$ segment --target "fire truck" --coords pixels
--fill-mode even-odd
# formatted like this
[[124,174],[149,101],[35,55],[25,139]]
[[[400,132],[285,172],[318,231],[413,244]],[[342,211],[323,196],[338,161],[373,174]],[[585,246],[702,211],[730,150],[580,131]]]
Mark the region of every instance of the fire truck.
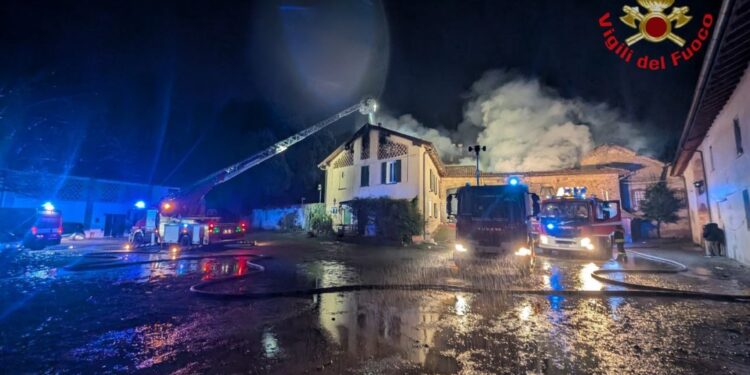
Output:
[[129,241],[137,245],[146,244],[208,245],[213,243],[238,240],[245,237],[248,223],[222,220],[219,216],[206,216],[205,195],[215,187],[230,180],[246,171],[283,152],[290,147],[356,111],[371,117],[377,110],[377,103],[374,98],[365,98],[360,102],[277,143],[239,162],[217,171],[169,196],[163,198],[155,209],[144,210],[145,216],[139,219],[131,230]]
[[[535,213],[534,195],[529,193],[528,188],[520,183],[518,178],[512,176],[506,185],[476,186],[466,186],[458,189],[457,194],[449,196],[448,213],[456,218],[456,240],[454,246],[454,259],[458,265],[463,261],[489,257],[503,259],[519,267],[524,271],[533,266],[534,260],[528,228],[529,221]],[[457,212],[453,213],[453,200],[458,200]]]
[[587,197],[585,187],[560,188],[556,196],[542,200],[539,215],[532,221],[530,237],[532,239],[535,252],[540,253],[552,251],[574,252],[588,257],[600,259],[610,259],[612,255],[611,240],[610,236],[617,227],[622,224],[620,206],[619,201],[604,201],[594,197]]

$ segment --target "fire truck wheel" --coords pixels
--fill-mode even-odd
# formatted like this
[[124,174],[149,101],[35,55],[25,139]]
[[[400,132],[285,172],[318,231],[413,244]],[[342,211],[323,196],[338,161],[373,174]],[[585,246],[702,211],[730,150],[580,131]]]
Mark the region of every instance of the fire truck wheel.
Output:
[[144,240],[144,236],[142,232],[138,232],[134,234],[133,239],[134,243],[137,244],[143,244]]

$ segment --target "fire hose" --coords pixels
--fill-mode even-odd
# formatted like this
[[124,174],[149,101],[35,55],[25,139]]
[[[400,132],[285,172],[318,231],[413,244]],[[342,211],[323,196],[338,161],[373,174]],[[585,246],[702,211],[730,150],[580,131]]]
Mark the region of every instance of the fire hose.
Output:
[[[298,298],[323,294],[365,291],[435,291],[509,295],[552,295],[582,297],[648,297],[690,299],[743,303],[750,303],[750,295],[737,295],[690,291],[637,284],[610,279],[604,276],[613,273],[632,274],[674,274],[686,271],[688,267],[675,261],[632,251],[629,253],[649,260],[673,266],[667,269],[601,269],[592,272],[592,277],[602,283],[630,288],[632,290],[578,290],[494,289],[438,284],[359,284],[265,292],[214,291],[207,289],[211,286],[228,283],[252,276],[265,270],[264,266],[247,261],[247,265],[254,270],[242,275],[236,275],[202,281],[190,287],[189,291],[203,297],[226,300],[260,300],[289,297]],[[109,261],[75,264],[65,268],[71,271],[82,271],[176,261],[245,257],[269,259],[261,255],[248,253],[218,254],[211,254],[162,259],[127,262],[117,262]],[[138,252],[115,252],[113,253],[89,253],[90,258],[99,258],[114,259],[119,257],[115,254],[140,253]],[[152,254],[154,252],[142,252]]]

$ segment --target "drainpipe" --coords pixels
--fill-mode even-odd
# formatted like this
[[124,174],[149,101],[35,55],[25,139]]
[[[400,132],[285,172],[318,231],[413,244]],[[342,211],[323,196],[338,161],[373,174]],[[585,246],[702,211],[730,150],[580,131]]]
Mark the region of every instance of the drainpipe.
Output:
[[711,207],[709,191],[709,186],[706,173],[705,162],[703,151],[697,149],[693,151],[699,153],[701,158],[701,162],[703,178],[703,181],[705,189],[706,199],[708,210],[709,219],[709,223],[713,221]]
[[427,213],[426,209],[426,205],[427,199],[425,190],[426,168],[426,156],[427,150],[423,151],[422,180],[423,180],[422,185],[423,216],[423,240],[427,240],[426,229],[426,224],[427,218],[426,213]]

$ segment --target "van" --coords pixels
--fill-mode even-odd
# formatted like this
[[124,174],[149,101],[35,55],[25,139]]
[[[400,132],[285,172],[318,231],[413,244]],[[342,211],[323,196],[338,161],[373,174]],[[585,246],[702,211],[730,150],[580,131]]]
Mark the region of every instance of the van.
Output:
[[12,233],[23,240],[23,246],[35,250],[43,249],[47,246],[56,245],[60,244],[62,232],[62,217],[59,211],[51,210],[39,210],[32,208],[0,208],[0,232],[7,232]]

